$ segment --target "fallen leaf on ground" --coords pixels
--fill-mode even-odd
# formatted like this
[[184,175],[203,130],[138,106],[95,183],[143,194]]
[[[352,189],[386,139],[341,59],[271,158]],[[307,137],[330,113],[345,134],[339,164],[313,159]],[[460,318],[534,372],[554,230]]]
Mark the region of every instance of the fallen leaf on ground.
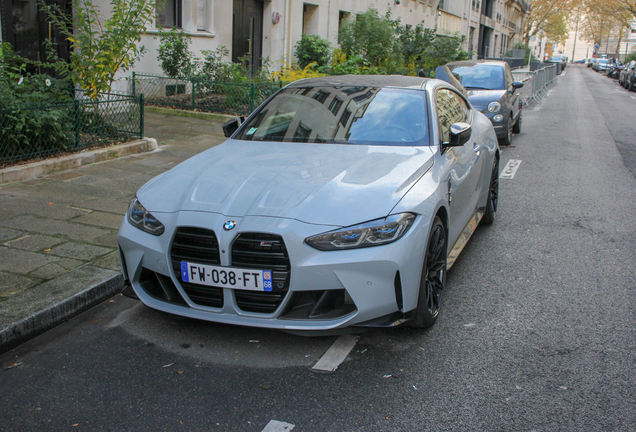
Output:
[[18,362],[20,363],[14,363],[14,364],[7,367],[4,369],[11,369],[16,367],[22,364],[22,362]]

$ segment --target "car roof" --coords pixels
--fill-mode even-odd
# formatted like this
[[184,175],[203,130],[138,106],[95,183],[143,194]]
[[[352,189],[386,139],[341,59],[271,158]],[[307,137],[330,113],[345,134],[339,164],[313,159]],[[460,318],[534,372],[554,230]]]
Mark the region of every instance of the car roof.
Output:
[[311,78],[299,80],[289,84],[285,87],[292,88],[297,88],[311,86],[321,87],[342,86],[362,86],[385,87],[416,88],[423,89],[429,81],[433,79],[427,78],[410,76],[396,75],[340,75],[338,76],[328,76],[316,78]]
[[507,65],[507,62],[498,60],[462,60],[464,61],[459,61],[447,63],[446,66],[457,66],[470,67],[475,66],[481,64],[490,64],[503,66]]

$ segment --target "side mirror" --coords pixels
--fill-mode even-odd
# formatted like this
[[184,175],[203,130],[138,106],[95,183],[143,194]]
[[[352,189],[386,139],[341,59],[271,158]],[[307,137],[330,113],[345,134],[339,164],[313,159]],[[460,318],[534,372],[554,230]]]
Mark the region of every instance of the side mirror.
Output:
[[514,81],[512,84],[513,89],[519,89],[523,87],[524,85],[523,83],[518,81]]
[[222,126],[225,138],[226,137],[231,137],[234,133],[244,121],[246,119],[242,116],[229,120],[228,122],[227,122]]
[[461,122],[459,123],[455,123],[450,126],[450,132],[449,143],[445,143],[444,146],[449,147],[457,147],[462,146],[468,141],[470,137],[472,132],[472,128],[470,124]]

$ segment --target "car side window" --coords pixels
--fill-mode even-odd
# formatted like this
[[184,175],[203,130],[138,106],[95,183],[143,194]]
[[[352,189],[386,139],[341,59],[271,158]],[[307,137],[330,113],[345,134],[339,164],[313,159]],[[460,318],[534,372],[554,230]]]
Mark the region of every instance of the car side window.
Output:
[[510,89],[514,80],[512,76],[511,71],[508,65],[506,63],[505,67],[506,85],[507,90],[508,89]]
[[436,95],[437,112],[441,138],[443,142],[449,142],[450,138],[450,126],[455,123],[464,122],[468,122],[468,107],[460,95],[451,90],[442,88],[437,90]]

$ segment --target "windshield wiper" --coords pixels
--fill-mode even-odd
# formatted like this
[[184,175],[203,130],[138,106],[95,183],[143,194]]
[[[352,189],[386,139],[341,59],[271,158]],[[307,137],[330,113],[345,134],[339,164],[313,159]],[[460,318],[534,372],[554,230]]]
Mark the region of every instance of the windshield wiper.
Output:
[[464,86],[464,88],[468,89],[472,89],[487,90],[493,90],[492,88],[478,87],[468,86]]

